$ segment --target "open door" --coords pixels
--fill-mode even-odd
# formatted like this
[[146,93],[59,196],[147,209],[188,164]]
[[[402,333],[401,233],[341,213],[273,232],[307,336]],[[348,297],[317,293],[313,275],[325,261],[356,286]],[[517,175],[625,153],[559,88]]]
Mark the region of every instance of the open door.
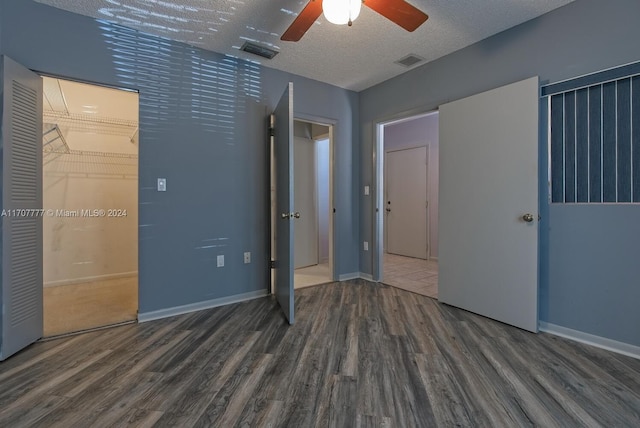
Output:
[[290,324],[294,324],[294,261],[293,257],[294,239],[294,232],[293,221],[296,216],[293,211],[294,192],[293,149],[294,138],[293,125],[293,83],[290,82],[287,87],[271,117],[271,126],[274,136],[272,140],[274,157],[275,193],[276,204],[275,213],[276,217],[273,222],[275,247],[274,274],[275,292],[276,298]]
[[1,331],[0,360],[4,360],[41,337],[43,328],[42,289],[42,170],[42,84],[40,76],[4,56],[0,58],[1,63],[0,78],[2,93],[0,97],[2,117],[0,139],[2,154],[1,188],[2,192],[1,295]]
[[539,100],[538,77],[525,80],[440,106],[439,273],[439,301],[465,309],[529,331],[537,331],[538,317],[538,131]]

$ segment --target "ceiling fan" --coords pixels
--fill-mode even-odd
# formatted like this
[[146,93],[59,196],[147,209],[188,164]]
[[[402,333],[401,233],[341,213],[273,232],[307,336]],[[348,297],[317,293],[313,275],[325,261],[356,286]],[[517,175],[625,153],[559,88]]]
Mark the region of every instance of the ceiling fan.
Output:
[[[310,0],[308,3],[281,37],[282,41],[299,41],[320,15],[324,12],[326,18],[331,22],[338,24],[347,24],[351,26],[352,21],[358,16],[362,3],[411,33],[428,19],[428,15],[421,11],[404,0]],[[346,9],[340,10],[341,6]]]

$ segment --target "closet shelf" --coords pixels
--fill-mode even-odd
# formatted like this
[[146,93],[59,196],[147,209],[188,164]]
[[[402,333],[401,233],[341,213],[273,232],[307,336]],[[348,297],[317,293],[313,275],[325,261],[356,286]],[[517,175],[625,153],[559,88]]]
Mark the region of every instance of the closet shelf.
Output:
[[83,114],[60,112],[49,110],[45,110],[43,114],[45,122],[55,123],[69,130],[102,134],[125,136],[129,138],[132,142],[138,130],[138,122],[101,116],[98,117],[90,114]]
[[88,176],[115,176],[123,178],[128,178],[137,179],[138,173],[138,156],[132,154],[70,150],[69,153],[60,153],[54,162],[50,162],[44,169],[45,175],[62,177],[81,174]]

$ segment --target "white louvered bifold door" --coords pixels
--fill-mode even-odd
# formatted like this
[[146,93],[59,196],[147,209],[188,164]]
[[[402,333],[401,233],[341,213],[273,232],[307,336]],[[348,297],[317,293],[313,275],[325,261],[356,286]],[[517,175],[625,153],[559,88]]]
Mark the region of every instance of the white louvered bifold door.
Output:
[[2,154],[1,188],[2,192],[2,291],[1,295],[2,303],[0,360],[3,360],[42,337],[43,322],[42,229],[42,86],[41,77],[6,57],[1,57],[2,69],[0,75],[2,87],[1,107],[2,117],[0,143]]

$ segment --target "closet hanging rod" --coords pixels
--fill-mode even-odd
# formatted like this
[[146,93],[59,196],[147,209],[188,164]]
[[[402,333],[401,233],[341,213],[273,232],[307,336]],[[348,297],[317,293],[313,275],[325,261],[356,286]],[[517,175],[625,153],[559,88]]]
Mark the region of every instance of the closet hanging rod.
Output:
[[87,122],[105,125],[110,125],[123,127],[136,128],[138,127],[138,121],[134,121],[110,117],[101,116],[99,117],[89,114],[70,113],[53,111],[51,110],[45,110],[44,113],[45,118],[58,119],[58,120],[78,122]]

